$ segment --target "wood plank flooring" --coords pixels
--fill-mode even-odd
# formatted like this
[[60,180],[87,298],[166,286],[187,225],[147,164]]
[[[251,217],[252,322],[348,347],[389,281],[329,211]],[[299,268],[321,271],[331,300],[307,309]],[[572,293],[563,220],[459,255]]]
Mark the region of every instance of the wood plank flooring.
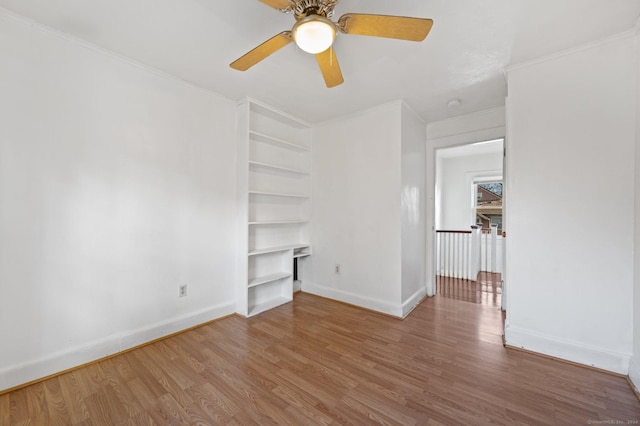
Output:
[[501,306],[502,286],[502,279],[500,273],[479,272],[477,281],[472,281],[441,276],[436,276],[436,282],[437,294],[444,297],[465,301],[500,307]]
[[505,349],[501,343],[501,312],[495,306],[466,302],[438,296],[426,300],[406,319],[402,321],[307,294],[298,294],[293,302],[250,319],[230,317],[0,397],[0,425],[214,425],[218,424],[357,425],[542,425],[631,424],[640,418],[640,404],[623,378],[518,351]]

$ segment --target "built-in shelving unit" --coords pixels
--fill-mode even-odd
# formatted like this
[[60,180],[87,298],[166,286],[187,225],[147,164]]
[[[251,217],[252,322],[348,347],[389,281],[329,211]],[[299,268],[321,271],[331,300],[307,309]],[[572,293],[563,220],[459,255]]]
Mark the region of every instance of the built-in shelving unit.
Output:
[[311,206],[311,140],[310,125],[290,115],[253,100],[246,100],[238,106],[237,138],[238,144],[238,203],[242,212],[240,242],[246,255],[239,267],[238,312],[249,317],[291,301],[294,289],[294,262],[300,262],[311,255],[309,229]]
[[307,195],[293,194],[277,193],[273,192],[257,191],[249,191],[249,195],[262,196],[284,197],[291,198],[311,198]]
[[276,252],[282,252],[290,250],[294,250],[294,254],[303,250],[309,250],[309,244],[295,244],[293,245],[289,245],[276,247],[272,247],[264,249],[251,251],[248,254],[248,256],[252,256],[271,253]]
[[309,173],[303,170],[295,169],[278,165],[255,161],[249,160],[249,166],[253,168],[262,168],[289,173],[299,174],[304,175],[308,175]]
[[303,247],[295,248],[293,252],[293,257],[296,258],[301,258],[306,257],[310,255],[310,246],[305,246]]
[[308,151],[311,149],[307,146],[287,141],[258,132],[250,130],[249,133],[251,138],[257,141],[279,145],[283,146],[287,148],[292,149],[303,151]]
[[292,276],[292,273],[281,272],[260,277],[249,281],[248,286],[249,288],[256,287],[260,285],[266,284],[288,278]]
[[302,220],[286,220],[282,221],[262,221],[248,222],[249,225],[276,225],[291,224],[295,224],[308,223],[308,221]]

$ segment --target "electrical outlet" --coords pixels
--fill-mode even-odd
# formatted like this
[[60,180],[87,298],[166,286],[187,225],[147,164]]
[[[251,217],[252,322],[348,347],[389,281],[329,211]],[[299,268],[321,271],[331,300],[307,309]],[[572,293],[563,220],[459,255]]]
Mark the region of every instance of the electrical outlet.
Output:
[[184,285],[179,286],[179,297],[185,297],[187,294],[187,286],[186,284]]
[[340,266],[341,265],[337,264],[335,266],[335,272],[336,274],[340,274]]

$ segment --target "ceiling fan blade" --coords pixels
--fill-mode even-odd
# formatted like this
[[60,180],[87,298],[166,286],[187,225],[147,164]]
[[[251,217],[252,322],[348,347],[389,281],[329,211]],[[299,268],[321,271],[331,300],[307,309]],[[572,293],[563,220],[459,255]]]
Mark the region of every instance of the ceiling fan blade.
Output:
[[230,64],[231,68],[241,71],[245,71],[251,67],[293,41],[290,31],[285,31],[268,40],[255,48]]
[[258,0],[261,2],[271,7],[276,9],[281,10],[287,9],[290,5],[288,0]]
[[351,34],[399,39],[413,41],[423,41],[430,31],[433,24],[433,20],[429,19],[409,17],[367,14],[356,14],[350,13],[341,16],[338,22],[338,27],[343,33]]
[[332,46],[330,48],[321,53],[315,55],[325,81],[327,87],[330,88],[337,86],[343,83],[344,81],[338,61]]

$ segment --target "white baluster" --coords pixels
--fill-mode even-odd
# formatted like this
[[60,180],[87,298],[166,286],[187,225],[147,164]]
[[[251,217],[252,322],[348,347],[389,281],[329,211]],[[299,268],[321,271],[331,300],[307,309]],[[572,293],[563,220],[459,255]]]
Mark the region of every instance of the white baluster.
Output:
[[497,234],[498,224],[491,224],[491,272],[496,274],[497,270]]
[[471,226],[472,231],[471,238],[470,268],[470,280],[475,281],[477,280],[477,277],[480,270],[481,255],[481,228],[477,226]]

